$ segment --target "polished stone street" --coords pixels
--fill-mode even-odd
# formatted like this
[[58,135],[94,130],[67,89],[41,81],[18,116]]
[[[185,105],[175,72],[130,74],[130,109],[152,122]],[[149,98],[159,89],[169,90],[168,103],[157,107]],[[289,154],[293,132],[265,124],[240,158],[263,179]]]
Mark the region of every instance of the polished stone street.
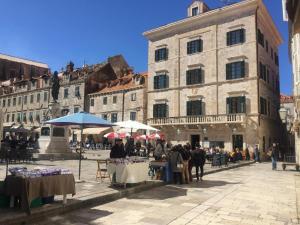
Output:
[[33,223],[40,225],[56,224],[59,225],[67,225],[71,224],[78,225],[86,224],[113,225],[130,225],[134,224],[145,225],[157,224],[158,225],[171,224],[169,225],[194,224],[254,224],[252,225],[267,224],[281,225],[290,224],[298,224],[297,207],[297,193],[300,200],[300,177],[295,171],[271,171],[271,163],[263,163],[225,171],[206,176],[203,182],[186,185],[170,185],[161,187],[130,196],[104,205],[78,210],[68,214],[54,217],[40,223]]

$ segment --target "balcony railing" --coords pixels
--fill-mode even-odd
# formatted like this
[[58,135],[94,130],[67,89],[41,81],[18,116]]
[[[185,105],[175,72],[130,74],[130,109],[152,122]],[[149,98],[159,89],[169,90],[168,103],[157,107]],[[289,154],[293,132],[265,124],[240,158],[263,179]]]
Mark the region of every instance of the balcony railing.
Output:
[[148,119],[148,124],[151,125],[155,126],[162,125],[188,125],[209,124],[227,124],[227,123],[231,124],[244,123],[245,121],[246,115],[244,114],[230,114],[228,115],[217,115],[197,116],[191,116],[177,117],[157,118],[152,118]]

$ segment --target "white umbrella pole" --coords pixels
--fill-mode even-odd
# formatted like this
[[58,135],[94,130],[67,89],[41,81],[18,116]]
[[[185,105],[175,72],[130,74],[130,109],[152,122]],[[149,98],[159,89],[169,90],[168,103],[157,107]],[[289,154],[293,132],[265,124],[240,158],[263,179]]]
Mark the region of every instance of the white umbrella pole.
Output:
[[83,140],[82,142],[83,134],[83,126],[81,126],[81,142],[80,147],[79,162],[79,179],[80,181],[81,171],[81,164],[82,150],[82,146]]

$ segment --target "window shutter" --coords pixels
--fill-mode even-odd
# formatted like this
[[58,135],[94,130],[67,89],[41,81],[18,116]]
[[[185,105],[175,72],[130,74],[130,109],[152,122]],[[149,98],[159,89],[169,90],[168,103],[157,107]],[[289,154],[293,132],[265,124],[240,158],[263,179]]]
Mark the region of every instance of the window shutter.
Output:
[[168,60],[168,57],[169,51],[166,47],[165,49],[165,60]]
[[227,32],[227,46],[231,45],[230,44],[230,32]]
[[157,118],[158,117],[157,112],[157,105],[155,105],[157,104],[153,105],[153,118]]
[[199,42],[200,48],[200,52],[204,51],[203,50],[203,40],[201,39],[199,40],[200,44]]
[[191,49],[190,51],[191,47],[191,42],[188,42],[187,45],[187,54],[191,54]]
[[155,60],[156,62],[159,61],[159,51],[157,49],[155,52]]
[[158,78],[160,77],[156,76],[154,78],[154,89],[158,89]]
[[245,29],[241,29],[240,32],[240,39],[241,43],[244,43],[245,41]]
[[244,96],[240,97],[240,101],[241,109],[239,112],[241,113],[245,113],[246,111],[246,98],[247,97]]
[[190,116],[191,114],[191,101],[187,101],[187,116]]
[[163,117],[168,117],[168,105],[166,104],[164,104],[164,112],[162,116]]
[[240,64],[241,62],[241,77],[245,77],[245,61],[241,61]]
[[191,84],[190,77],[190,71],[186,71],[186,84],[189,85]]
[[201,99],[201,115],[205,115],[205,101],[204,103]]
[[164,77],[165,83],[164,81],[165,85],[164,88],[168,88],[169,86],[169,77],[170,76],[166,75]]
[[226,78],[227,80],[231,79],[231,72],[232,74],[231,68],[231,64],[226,64]]
[[201,68],[199,68],[199,76],[198,74],[199,79],[199,83],[203,83],[203,72]]
[[227,110],[227,114],[231,114],[231,110],[232,104],[231,105],[232,101],[232,98],[228,97],[226,100],[226,104],[227,108],[226,106]]

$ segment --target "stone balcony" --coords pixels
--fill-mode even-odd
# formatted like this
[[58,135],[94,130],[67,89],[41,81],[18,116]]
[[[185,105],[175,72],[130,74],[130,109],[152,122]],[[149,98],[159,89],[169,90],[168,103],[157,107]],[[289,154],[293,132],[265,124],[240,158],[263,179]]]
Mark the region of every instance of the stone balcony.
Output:
[[241,124],[245,123],[246,119],[246,115],[244,114],[231,114],[227,115],[216,115],[196,116],[189,116],[177,117],[157,118],[151,118],[147,120],[149,125],[151,126],[172,125],[200,125],[221,124]]

